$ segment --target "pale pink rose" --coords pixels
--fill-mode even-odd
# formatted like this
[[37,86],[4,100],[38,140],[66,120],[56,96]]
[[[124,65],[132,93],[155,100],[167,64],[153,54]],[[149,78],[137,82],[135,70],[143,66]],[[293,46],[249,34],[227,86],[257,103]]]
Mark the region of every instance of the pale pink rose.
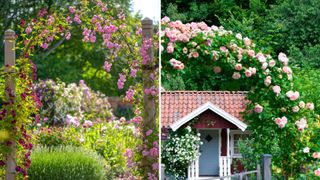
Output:
[[245,73],[246,78],[247,77],[251,77],[252,76],[252,72],[250,70],[246,70]]
[[239,72],[234,72],[232,76],[232,78],[236,80],[240,78],[241,76]]
[[300,120],[295,122],[295,124],[296,124],[299,131],[302,131],[306,128],[308,128],[308,124],[307,123],[306,118],[301,118]]
[[217,66],[214,66],[213,69],[214,73],[218,74],[219,73],[221,72],[221,67]]
[[267,77],[264,81],[265,86],[269,86],[271,83],[271,79],[268,78]]
[[310,102],[309,101],[306,105],[306,108],[312,110],[314,110],[314,104]]
[[300,101],[299,104],[300,109],[301,108],[305,108],[305,104],[304,101]]
[[263,107],[261,105],[257,104],[256,105],[254,109],[255,112],[257,113],[261,113],[263,111]]
[[285,65],[287,65],[289,60],[286,55],[287,54],[282,53],[281,51],[278,56],[279,61],[283,63]]
[[284,73],[288,74],[292,74],[292,72],[291,68],[287,66],[283,66],[283,68],[282,69]]
[[262,65],[261,69],[266,70],[268,66],[268,63],[264,62]]
[[225,46],[221,46],[220,49],[220,51],[225,52],[228,50]]
[[245,45],[248,46],[252,45],[251,44],[251,40],[247,37],[246,36],[243,40]]
[[171,45],[169,45],[166,49],[167,53],[171,53],[169,54],[173,53],[174,49],[175,48]]
[[161,19],[161,24],[168,24],[166,23],[170,22],[170,18],[166,16]]
[[296,113],[297,112],[301,109],[297,106],[294,106],[292,109],[292,111]]
[[237,39],[242,40],[242,35],[239,33],[237,33],[236,36]]
[[28,26],[25,31],[27,35],[32,32],[32,30],[31,26]]
[[255,55],[255,54],[254,50],[248,50],[248,54],[250,57],[254,57]]
[[287,119],[284,115],[282,118],[275,118],[275,122],[278,126],[280,128],[284,128],[287,123]]
[[193,47],[197,46],[197,43],[195,42],[193,42],[191,43]]
[[277,96],[280,94],[281,90],[280,86],[277,85],[272,87],[273,91],[276,95]]
[[249,67],[249,69],[252,73],[252,75],[255,75],[256,73],[256,68],[253,68]]
[[269,62],[269,66],[272,67],[274,67],[276,63],[276,61],[274,60],[270,60]]
[[265,63],[266,62],[266,58],[260,51],[256,56],[256,57],[259,61],[261,63]]
[[242,68],[242,64],[239,63],[235,65],[235,70],[240,71]]
[[313,154],[313,158],[318,159],[320,159],[320,152],[314,152]]
[[299,98],[300,95],[298,91],[293,92],[293,90],[292,92],[291,90],[287,92],[286,95],[291,101],[294,101]]
[[195,51],[195,52],[192,53],[192,57],[194,58],[198,58],[199,57],[199,53]]
[[315,170],[314,171],[315,176],[320,176],[320,168],[319,168]]
[[186,54],[188,53],[188,51],[187,47],[184,47],[183,49],[183,53]]

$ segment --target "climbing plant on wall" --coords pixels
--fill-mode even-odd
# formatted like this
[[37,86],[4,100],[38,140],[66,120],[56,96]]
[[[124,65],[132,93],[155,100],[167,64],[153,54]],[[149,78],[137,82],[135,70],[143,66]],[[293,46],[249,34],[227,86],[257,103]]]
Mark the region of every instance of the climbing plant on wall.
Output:
[[223,27],[209,26],[202,22],[198,23],[193,22],[184,24],[180,21],[170,21],[169,17],[164,17],[161,22],[162,26],[161,37],[161,45],[160,49],[162,57],[162,80],[165,81],[170,76],[179,76],[200,77],[201,71],[205,72],[208,79],[212,78],[218,84],[222,82],[229,85],[232,90],[240,90],[245,89],[249,91],[247,97],[250,101],[243,115],[250,131],[253,142],[252,146],[256,154],[268,153],[273,155],[273,161],[275,166],[281,169],[281,173],[286,177],[297,177],[300,172],[307,170],[312,176],[317,175],[319,164],[318,160],[320,148],[319,139],[315,134],[319,131],[320,125],[320,121],[319,116],[314,113],[314,104],[311,102],[304,102],[300,96],[300,92],[293,89],[294,78],[293,73],[289,65],[289,60],[285,53],[280,53],[277,57],[273,57],[269,54],[265,53],[262,48],[255,45],[254,41],[237,33],[223,29]]

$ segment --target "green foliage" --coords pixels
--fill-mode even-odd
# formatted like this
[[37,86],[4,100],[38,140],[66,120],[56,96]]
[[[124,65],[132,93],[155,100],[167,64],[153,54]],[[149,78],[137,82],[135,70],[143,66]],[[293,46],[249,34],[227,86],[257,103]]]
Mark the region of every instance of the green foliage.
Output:
[[90,179],[95,180],[101,180],[105,179],[105,167],[103,158],[102,158],[93,151],[82,148],[69,146],[65,147],[58,147],[54,148],[36,147],[31,156],[32,163],[28,171],[30,180],[45,180],[49,179],[54,180],[72,180],[77,179],[82,180],[86,180]]
[[193,129],[193,131],[189,125],[188,127],[179,129],[175,132],[171,132],[169,138],[162,146],[162,155],[161,153],[162,162],[165,166],[166,174],[174,176],[176,178],[181,178],[186,179],[186,171],[189,166],[199,155],[198,151],[201,143],[200,140],[200,134]]

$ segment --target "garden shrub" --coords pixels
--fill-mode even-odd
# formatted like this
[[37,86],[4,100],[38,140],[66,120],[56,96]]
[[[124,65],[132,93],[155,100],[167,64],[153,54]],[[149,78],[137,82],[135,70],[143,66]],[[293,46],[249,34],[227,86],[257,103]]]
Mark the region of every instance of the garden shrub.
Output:
[[200,134],[194,130],[193,131],[189,125],[187,128],[183,128],[171,133],[169,138],[166,143],[164,143],[162,150],[162,163],[165,164],[165,168],[166,174],[171,175],[177,178],[186,178],[186,171],[188,167],[199,155],[198,149],[199,149],[201,143],[200,140]]
[[103,121],[114,117],[111,111],[111,107],[106,96],[98,92],[93,91],[83,82],[85,81],[80,81],[79,86],[74,83],[67,85],[63,82],[59,81],[47,80],[45,81],[41,81],[35,85],[35,90],[43,105],[40,111],[41,117],[43,121],[49,124],[65,124],[68,115],[76,117],[79,121],[89,120],[93,121],[99,118]]
[[75,180],[73,179],[82,180],[100,180],[105,179],[105,167],[103,158],[102,158],[93,151],[82,148],[68,146],[66,147],[58,147],[54,148],[38,147],[34,150],[31,156],[32,163],[28,172],[30,180]]

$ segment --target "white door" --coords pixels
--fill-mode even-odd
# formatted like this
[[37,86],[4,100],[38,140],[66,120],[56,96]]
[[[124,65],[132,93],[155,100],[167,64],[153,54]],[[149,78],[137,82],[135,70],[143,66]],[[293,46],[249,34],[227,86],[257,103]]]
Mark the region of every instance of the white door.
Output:
[[207,130],[199,130],[199,131],[201,135],[201,140],[203,143],[200,147],[200,152],[201,154],[199,160],[199,175],[202,176],[212,176],[219,175],[219,130],[205,129]]

